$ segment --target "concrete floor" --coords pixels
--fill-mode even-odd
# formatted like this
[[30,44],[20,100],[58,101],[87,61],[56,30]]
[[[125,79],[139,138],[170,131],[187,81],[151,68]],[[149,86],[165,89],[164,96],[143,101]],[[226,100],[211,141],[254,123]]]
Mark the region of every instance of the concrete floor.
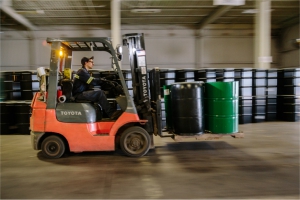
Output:
[[299,199],[299,144],[300,122],[270,122],[268,123],[257,123],[240,125],[239,130],[245,133],[245,139],[236,139],[229,137],[211,141],[187,141],[178,143],[169,138],[155,137],[156,148],[143,157],[139,158],[132,158],[124,156],[120,151],[71,154],[60,159],[53,160],[43,158],[40,152],[34,151],[31,147],[29,135],[1,135],[1,199],[147,199],[225,199]]

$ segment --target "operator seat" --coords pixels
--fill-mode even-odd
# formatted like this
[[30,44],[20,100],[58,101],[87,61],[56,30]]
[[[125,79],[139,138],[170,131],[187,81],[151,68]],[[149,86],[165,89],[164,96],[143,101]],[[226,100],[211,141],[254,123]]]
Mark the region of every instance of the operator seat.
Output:
[[73,84],[72,80],[67,79],[63,79],[61,82],[62,94],[65,95],[66,99],[66,102],[70,102],[87,103],[93,103],[92,101],[86,100],[77,100],[72,94]]
[[72,80],[68,79],[62,79],[61,82],[62,94],[65,95],[66,99],[66,103],[70,102],[81,103],[89,103],[93,104],[94,107],[96,111],[97,115],[97,120],[101,120],[102,118],[102,106],[101,108],[100,104],[92,102],[93,101],[83,100],[77,100],[72,94],[73,84]]

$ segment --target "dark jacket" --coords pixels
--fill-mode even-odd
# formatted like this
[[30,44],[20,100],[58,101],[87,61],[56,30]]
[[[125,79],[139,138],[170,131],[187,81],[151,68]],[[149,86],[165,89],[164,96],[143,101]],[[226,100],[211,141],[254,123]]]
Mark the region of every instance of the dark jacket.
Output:
[[89,73],[87,69],[83,67],[80,69],[79,69],[74,77],[73,82],[73,87],[72,94],[75,95],[76,95],[88,90],[90,87],[90,85],[94,86],[97,85],[101,85],[102,82],[101,79],[92,77]]

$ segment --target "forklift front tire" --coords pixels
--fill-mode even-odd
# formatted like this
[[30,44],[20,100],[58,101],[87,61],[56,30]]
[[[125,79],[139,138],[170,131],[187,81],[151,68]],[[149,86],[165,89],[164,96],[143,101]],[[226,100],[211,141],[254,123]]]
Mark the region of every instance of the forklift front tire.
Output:
[[41,147],[43,155],[48,158],[60,158],[65,152],[65,145],[63,141],[60,137],[52,135],[44,139],[44,140],[42,143]]
[[138,126],[132,126],[134,127],[130,127],[123,132],[120,139],[120,145],[122,150],[127,156],[134,157],[140,157],[144,155],[149,151],[151,143],[151,139],[150,136],[146,130]]

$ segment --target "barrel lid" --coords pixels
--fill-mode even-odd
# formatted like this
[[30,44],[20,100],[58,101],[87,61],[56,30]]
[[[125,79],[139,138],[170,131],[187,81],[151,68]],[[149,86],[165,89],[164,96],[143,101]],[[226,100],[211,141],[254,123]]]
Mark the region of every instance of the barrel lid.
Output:
[[173,85],[178,85],[191,84],[202,84],[205,82],[201,81],[195,81],[193,82],[177,82],[170,84]]
[[283,68],[284,71],[299,71],[300,69],[300,68]]

